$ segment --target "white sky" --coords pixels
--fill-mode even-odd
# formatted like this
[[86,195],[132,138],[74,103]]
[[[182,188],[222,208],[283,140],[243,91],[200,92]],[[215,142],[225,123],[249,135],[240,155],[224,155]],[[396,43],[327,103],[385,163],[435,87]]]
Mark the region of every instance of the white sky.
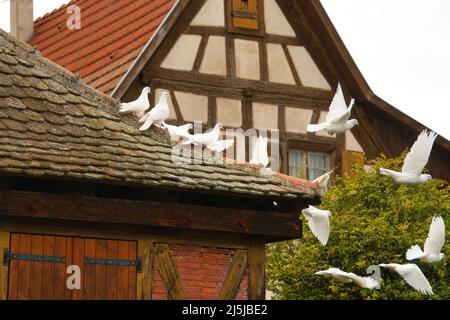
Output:
[[[321,0],[325,8],[352,56],[374,92],[383,99],[417,120],[450,140],[450,0]],[[68,2],[68,0],[34,0],[34,14],[36,18]],[[0,28],[9,31],[9,1],[0,0]]]

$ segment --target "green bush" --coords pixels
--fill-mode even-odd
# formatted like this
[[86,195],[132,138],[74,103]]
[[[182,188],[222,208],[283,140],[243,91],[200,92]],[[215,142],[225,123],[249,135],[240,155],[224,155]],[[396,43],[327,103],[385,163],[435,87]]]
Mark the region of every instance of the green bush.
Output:
[[[343,179],[337,177],[335,186],[324,195],[320,208],[332,210],[330,239],[325,247],[320,244],[310,231],[305,221],[302,241],[290,241],[268,245],[268,264],[267,269],[268,287],[275,295],[276,299],[450,299],[449,241],[450,217],[450,188],[448,182],[434,179],[422,185],[412,186],[398,185],[390,178],[379,174],[379,167],[400,170],[405,154],[395,159],[380,158],[371,162],[372,168],[366,171],[360,166],[353,166],[353,176]],[[417,243],[423,248],[433,215],[443,216],[446,226],[446,242],[442,252],[447,254],[441,262],[431,265],[415,261],[423,271],[436,293],[430,297],[421,294],[405,283],[397,273],[382,268],[383,283],[380,290],[370,290],[361,288],[353,284],[340,283],[314,274],[315,272],[332,267],[337,267],[345,271],[365,276],[367,267],[381,263],[409,263],[405,258],[406,249]]]

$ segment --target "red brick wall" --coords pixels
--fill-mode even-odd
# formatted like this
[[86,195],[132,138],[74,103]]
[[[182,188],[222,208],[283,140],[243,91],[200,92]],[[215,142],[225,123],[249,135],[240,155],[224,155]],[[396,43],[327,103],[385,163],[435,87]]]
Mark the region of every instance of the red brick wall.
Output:
[[[188,299],[198,300],[201,299],[217,299],[232,261],[235,250],[211,247],[207,247],[183,245],[169,245],[171,256],[181,280],[184,291]],[[167,299],[167,294],[165,286],[159,275],[157,263],[155,261],[153,278],[154,282],[153,299],[158,300],[163,300]],[[248,299],[248,270],[244,276],[239,289],[236,299],[240,300],[244,300]]]

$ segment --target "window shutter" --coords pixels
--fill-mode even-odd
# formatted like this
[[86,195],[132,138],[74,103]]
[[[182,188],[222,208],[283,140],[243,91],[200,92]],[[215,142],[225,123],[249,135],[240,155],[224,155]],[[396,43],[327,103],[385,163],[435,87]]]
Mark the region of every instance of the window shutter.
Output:
[[259,29],[258,16],[258,11],[257,0],[232,0],[232,11],[231,13],[233,25],[234,28],[239,28],[257,30]]

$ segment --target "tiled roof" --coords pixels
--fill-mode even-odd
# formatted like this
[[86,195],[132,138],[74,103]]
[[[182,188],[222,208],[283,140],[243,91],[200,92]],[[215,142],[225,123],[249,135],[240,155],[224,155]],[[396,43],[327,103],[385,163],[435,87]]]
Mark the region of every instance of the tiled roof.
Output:
[[[35,37],[31,40],[31,44],[37,47],[44,56],[74,73],[79,74],[88,85],[105,93],[110,94],[131,65],[176,1],[172,0],[141,0],[137,1],[121,0],[108,1],[98,0],[73,0],[66,5],[35,21]],[[66,27],[67,9],[69,5],[78,5],[81,10],[81,30],[70,30]]]
[[39,55],[33,47],[19,42],[0,29],[0,173],[21,174],[36,176],[60,176],[70,178],[108,181],[139,186],[155,186],[220,192],[285,197],[312,196],[313,192],[308,183],[294,183],[276,176],[264,175],[256,168],[239,164],[173,164],[171,157],[172,146],[166,137],[156,132],[140,133],[131,119],[119,115],[117,101],[85,85],[78,77]]

